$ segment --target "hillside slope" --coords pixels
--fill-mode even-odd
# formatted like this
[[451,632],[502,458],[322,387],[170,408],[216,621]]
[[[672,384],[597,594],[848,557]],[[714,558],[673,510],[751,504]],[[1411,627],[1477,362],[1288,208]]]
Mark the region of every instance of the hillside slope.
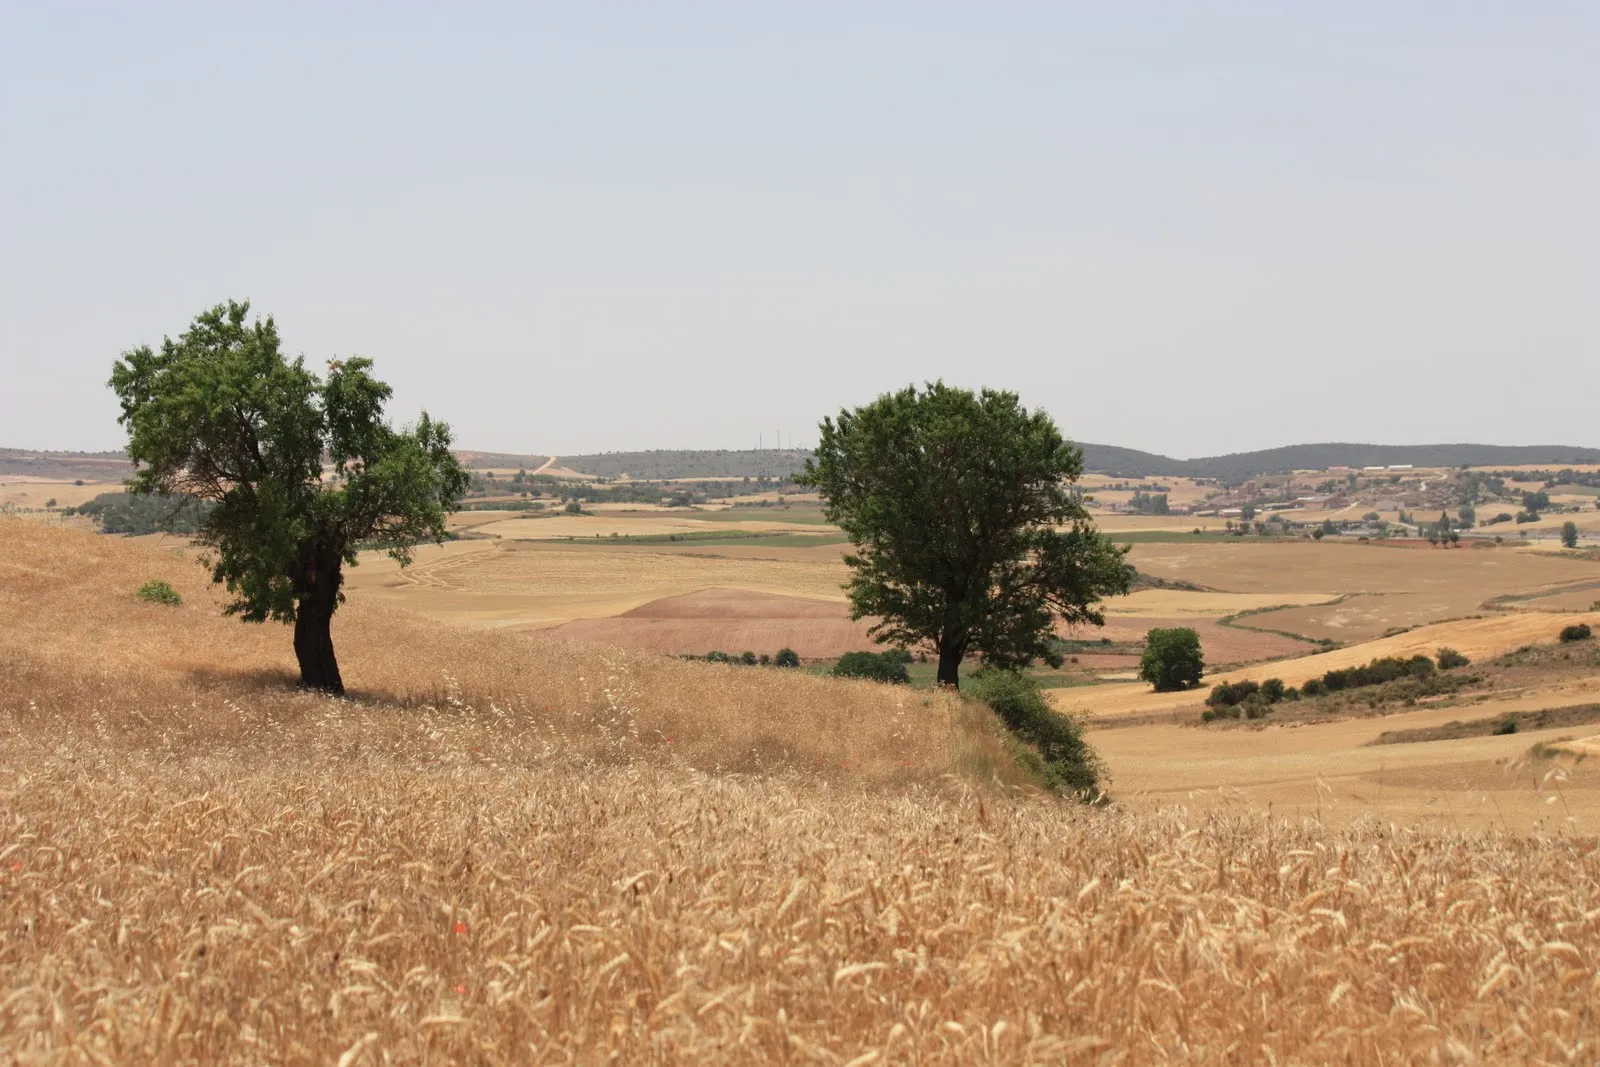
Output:
[[[1558,835],[1521,839],[1363,825],[1349,830],[1256,817],[1194,821],[1181,810],[1141,818],[984,789],[995,734],[951,700],[856,683],[578,649],[539,637],[459,632],[353,602],[334,624],[355,696],[341,701],[291,690],[287,631],[219,618],[200,569],[181,555],[0,518],[0,893],[8,920],[0,960],[12,992],[0,1002],[0,1057],[21,1062],[619,1062],[702,1063],[1234,1062],[1242,1050],[1264,1062],[1583,1062],[1595,1050],[1600,863],[1593,841]],[[143,604],[130,592],[158,576],[181,589],[181,608]]]

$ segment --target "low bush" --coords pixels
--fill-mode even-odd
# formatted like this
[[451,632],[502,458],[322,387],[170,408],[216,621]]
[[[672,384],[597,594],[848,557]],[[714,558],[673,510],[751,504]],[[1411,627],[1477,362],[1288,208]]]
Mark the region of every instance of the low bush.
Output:
[[1560,631],[1559,638],[1561,642],[1567,643],[1590,639],[1592,635],[1591,627],[1584,623],[1568,625]]
[[1084,741],[1082,724],[1077,719],[1055,712],[1033,679],[1015,672],[981,670],[972,676],[972,693],[980,701],[990,707],[1014,736],[1034,749],[1022,758],[1051,790],[1089,801],[1100,798],[1104,767],[1095,751]]
[[893,684],[908,684],[910,679],[906,664],[896,656],[896,651],[881,653],[860,651],[847,653],[840,657],[831,672],[836,677],[859,678]]
[[1440,670],[1449,670],[1470,665],[1471,661],[1468,657],[1453,648],[1442,647],[1437,650],[1436,657],[1437,665]]
[[773,661],[776,666],[784,668],[797,668],[801,665],[801,661],[797,653],[791,648],[786,647],[777,652]]
[[181,596],[170,584],[163,580],[153,580],[144,583],[137,592],[139,599],[149,602],[172,606],[177,606],[181,604]]

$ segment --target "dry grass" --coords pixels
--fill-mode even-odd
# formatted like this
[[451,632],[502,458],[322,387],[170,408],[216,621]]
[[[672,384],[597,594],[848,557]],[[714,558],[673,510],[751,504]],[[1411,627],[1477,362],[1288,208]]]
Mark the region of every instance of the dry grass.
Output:
[[[539,636],[464,632],[351,604],[336,632],[358,697],[340,702],[286,691],[287,633],[216,619],[195,567],[176,555],[19,522],[0,522],[0,889],[5,925],[0,944],[0,1051],[15,1062],[482,1063],[595,1062],[1051,1063],[1594,1062],[1600,1031],[1600,857],[1591,841],[1229,818],[1087,810],[987,786],[982,763],[1000,761],[994,735],[957,704],[829,681],[573,649]],[[179,610],[140,604],[126,592],[155,576],[174,582],[188,600]]]

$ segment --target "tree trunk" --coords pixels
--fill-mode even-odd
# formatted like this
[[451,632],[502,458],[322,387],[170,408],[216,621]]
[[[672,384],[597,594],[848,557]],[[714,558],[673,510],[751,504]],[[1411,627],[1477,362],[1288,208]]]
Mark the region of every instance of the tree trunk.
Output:
[[942,640],[939,645],[937,677],[937,684],[941,687],[959,688],[959,669],[964,656],[962,646],[958,642]]
[[342,583],[342,560],[340,551],[318,542],[313,542],[302,549],[302,566],[296,590],[300,595],[296,611],[294,646],[301,673],[301,686],[341,696],[344,689],[331,637],[331,619],[337,606],[339,590]]

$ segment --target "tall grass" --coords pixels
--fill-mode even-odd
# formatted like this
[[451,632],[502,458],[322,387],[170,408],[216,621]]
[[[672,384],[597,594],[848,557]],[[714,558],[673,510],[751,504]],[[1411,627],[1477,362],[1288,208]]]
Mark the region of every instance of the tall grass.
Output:
[[[360,695],[341,701],[288,691],[287,633],[211,618],[194,564],[134,547],[5,524],[0,531],[0,1053],[14,1062],[246,1063],[865,1062],[1214,1063],[1594,1063],[1600,1028],[1600,855],[1591,839],[1462,835],[1361,823],[1342,829],[1274,820],[1092,810],[993,786],[1000,736],[953,700],[870,685],[581,650],[510,634],[469,634],[351,607],[336,635]],[[189,606],[177,613],[124,595],[152,574],[174,582]]]

